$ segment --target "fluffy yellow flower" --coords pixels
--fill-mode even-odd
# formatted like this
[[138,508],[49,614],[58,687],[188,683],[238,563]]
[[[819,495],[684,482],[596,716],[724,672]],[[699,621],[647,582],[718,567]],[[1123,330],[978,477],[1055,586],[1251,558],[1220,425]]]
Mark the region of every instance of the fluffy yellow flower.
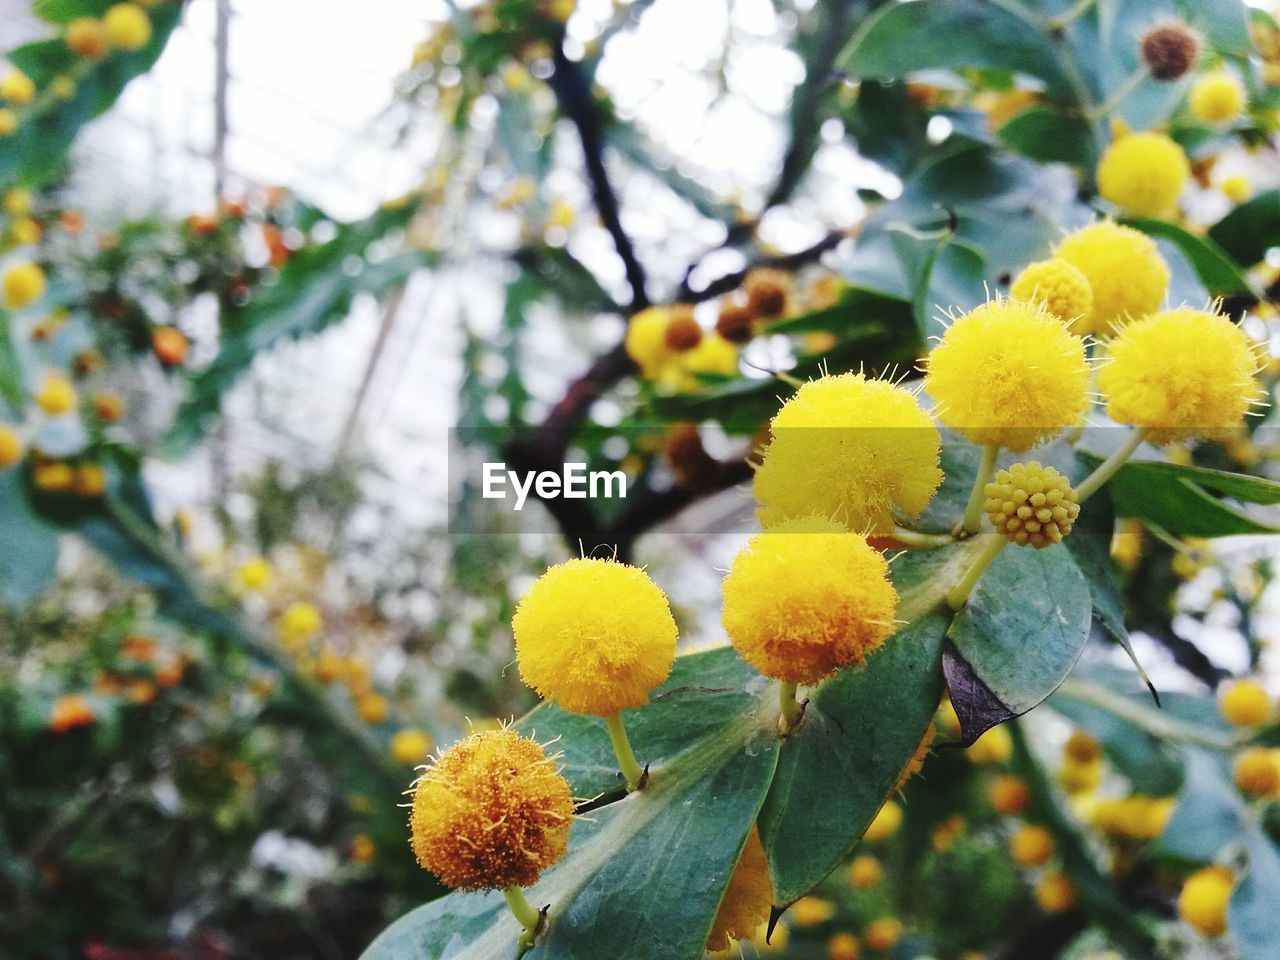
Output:
[[939,468],[940,436],[929,414],[923,410],[912,392],[885,381],[865,378],[862,374],[848,373],[807,382],[783,405],[771,423],[772,440],[754,477],[754,494],[760,505],[758,516],[763,526],[815,513],[830,518],[859,533],[887,532],[893,527],[895,511],[915,518],[926,507],[943,478]]
[[1223,178],[1219,184],[1219,188],[1227,198],[1236,204],[1241,204],[1247,201],[1252,194],[1252,184],[1248,176],[1242,175],[1233,175]]
[[669,676],[674,660],[678,632],[665,595],[643,570],[610,560],[583,557],[551,567],[521,597],[512,622],[518,666],[524,682],[565,711],[606,716],[647,703],[650,692]]
[[897,593],[888,579],[888,566],[883,556],[867,544],[866,540],[832,521],[811,517],[782,522],[753,537],[735,559],[724,583],[723,625],[736,650],[748,663],[767,676],[791,683],[814,684],[844,667],[861,664],[893,632]]
[[91,17],[81,17],[72,20],[67,25],[64,39],[69,49],[81,57],[92,60],[99,60],[110,51],[110,43],[105,25],[101,21]]
[[1082,334],[1090,331],[1081,328],[1093,311],[1093,295],[1088,279],[1082,271],[1064,259],[1056,258],[1030,263],[1013,282],[1010,293],[1013,298],[1041,304],[1051,313],[1067,324],[1073,332]]
[[75,389],[69,378],[62,374],[50,372],[46,375],[39,391],[34,398],[37,405],[46,413],[52,416],[59,416],[70,412],[75,409],[77,398]]
[[671,317],[671,309],[664,306],[653,306],[637,312],[629,320],[624,342],[626,352],[639,368],[642,377],[648,380],[656,380],[675,354],[667,342],[666,333]]
[[[298,601],[289,604],[282,612],[277,623],[277,631],[283,641],[306,641],[318,634],[323,628],[324,623],[322,614],[314,605],[303,601]],[[247,589],[259,590],[264,588],[270,579],[270,569],[265,567],[265,561],[251,561],[241,568],[241,578]],[[265,576],[262,575],[264,569],[257,567],[258,562],[265,568]]]
[[939,419],[977,444],[997,444],[1014,451],[1024,451],[1055,436],[1061,429],[1078,422],[1086,407],[1090,375],[1083,341],[1043,307],[1022,301],[996,300],[980,306],[951,323],[942,339],[927,357],[925,391],[937,402]]
[[772,903],[772,890],[765,853],[757,828],[753,825],[747,838],[742,855],[731,876],[706,944],[706,949],[713,952],[729,949],[731,940],[748,939],[759,924],[767,921]]
[[367,692],[356,698],[356,713],[362,721],[373,726],[380,725],[386,721],[389,711],[389,705],[385,697],[373,692]]
[[972,763],[983,765],[996,765],[1006,763],[1012,755],[1013,743],[1009,731],[1003,726],[996,726],[986,731],[967,749],[966,754]]
[[1097,170],[1097,180],[1100,193],[1104,198],[1125,210],[1141,216],[1164,216],[1172,210],[1191,172],[1189,163],[1181,147],[1163,133],[1146,132],[1129,134],[1113,142],[1104,153]]
[[541,872],[565,855],[575,810],[569,785],[540,745],[508,728],[471,734],[444,753],[414,785],[410,821],[413,848],[419,863],[449,887],[465,889],[500,889],[511,885],[528,886],[536,882]]
[[1220,315],[1188,307],[1158,313],[1125,325],[1108,346],[1106,362],[1099,371],[1098,387],[1107,400],[1111,418],[1118,422],[1148,428],[1151,442],[1165,444],[1197,437],[1220,436],[1239,425],[1241,418],[1262,396],[1256,377],[1259,365],[1251,341],[1239,327]]
[[1030,798],[1029,789],[1024,781],[1014,775],[1004,775],[993,781],[989,789],[989,795],[993,809],[999,813],[1009,815],[1019,815],[1025,810]]
[[1229,869],[1219,866],[1210,866],[1196,871],[1185,882],[1179,895],[1177,903],[1179,916],[1187,923],[1207,936],[1216,937],[1225,932],[1227,925],[1227,907],[1234,883],[1234,877]]
[[0,470],[8,469],[21,461],[24,450],[24,445],[22,439],[15,430],[4,424],[0,424]]
[[151,23],[146,11],[135,3],[117,3],[108,9],[103,19],[103,23],[109,43],[112,47],[126,51],[138,51],[150,42],[152,31]]
[[1034,891],[1037,902],[1046,913],[1063,913],[1073,908],[1076,901],[1075,889],[1068,877],[1060,871],[1054,871],[1044,875],[1037,884]]
[[425,731],[414,729],[399,730],[392,737],[389,744],[390,754],[396,763],[406,765],[413,765],[421,763],[427,758],[432,745],[432,738]]
[[1246,106],[1247,96],[1244,86],[1236,75],[1224,69],[1220,69],[1205,74],[1196,80],[1189,93],[1188,105],[1194,117],[1203,122],[1213,124],[1225,123],[1237,117]]
[[831,936],[826,942],[826,954],[827,960],[860,960],[861,956],[860,943],[855,935],[846,931],[839,931]]
[[873,843],[887,840],[896,834],[900,827],[903,820],[903,812],[901,806],[893,800],[888,800],[882,806],[865,832],[862,839],[867,842]]
[[1243,793],[1256,796],[1268,797],[1276,795],[1280,790],[1280,762],[1276,761],[1280,755],[1274,750],[1263,747],[1252,747],[1242,751],[1236,759],[1233,770],[1234,781],[1238,789]]
[[1109,221],[1102,221],[1082,228],[1065,237],[1055,250],[1055,255],[1077,267],[1088,279],[1093,299],[1093,308],[1087,316],[1073,325],[1075,332],[1105,333],[1114,322],[1143,316],[1160,309],[1170,284],[1170,271],[1160,255],[1155,241],[1138,230]]
[[0,284],[3,289],[3,304],[5,309],[10,310],[22,309],[42,297],[47,287],[46,275],[38,264],[27,262],[15,265],[6,271]]
[[864,932],[864,938],[867,945],[872,951],[888,951],[893,949],[901,938],[903,930],[901,922],[896,917],[881,917],[871,921],[867,926]]
[[1055,850],[1052,835],[1044,828],[1037,825],[1024,825],[1010,838],[1010,852],[1016,862],[1024,866],[1040,866],[1048,862]]
[[19,70],[11,69],[0,80],[0,97],[14,104],[20,105],[29,103],[35,98],[36,90],[34,82],[27,76]]
[[1272,712],[1271,701],[1266,691],[1257,683],[1249,680],[1241,680],[1231,684],[1222,691],[1219,700],[1219,706],[1222,714],[1233,726],[1244,727],[1259,726],[1267,722]]
[[883,866],[875,856],[868,854],[861,854],[852,861],[849,868],[849,883],[855,890],[865,890],[877,886],[883,878],[884,872]]
[[237,578],[240,588],[249,591],[259,591],[265,588],[271,581],[272,573],[270,566],[264,558],[255,557],[241,565],[237,573]]

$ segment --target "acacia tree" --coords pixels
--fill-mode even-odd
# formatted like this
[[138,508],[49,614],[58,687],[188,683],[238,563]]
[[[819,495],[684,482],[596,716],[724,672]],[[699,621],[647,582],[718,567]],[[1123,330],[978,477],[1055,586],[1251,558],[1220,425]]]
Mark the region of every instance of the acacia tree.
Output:
[[[138,463],[200,443],[226,392],[261,351],[343,320],[358,292],[393,296],[415,270],[511,269],[501,339],[468,338],[461,421],[520,470],[558,470],[573,450],[636,481],[625,502],[544,501],[569,549],[613,554],[554,567],[525,595],[513,625],[521,677],[547,700],[506,732],[476,734],[442,756],[415,785],[412,840],[421,863],[458,891],[416,909],[377,937],[367,957],[695,956],[783,922],[849,858],[888,840],[903,809],[939,859],[954,848],[957,810],[976,822],[972,790],[991,786],[990,812],[1027,821],[1013,836],[1012,858],[1034,872],[1045,923],[1004,949],[1042,956],[1045,943],[1154,956],[1168,938],[1175,901],[1185,923],[1252,959],[1275,952],[1267,908],[1280,890],[1273,713],[1252,687],[1234,687],[1219,717],[1209,694],[1222,677],[1209,656],[1174,629],[1161,576],[1193,550],[1182,539],[1272,532],[1255,506],[1280,503],[1280,486],[1266,478],[1258,416],[1274,386],[1267,344],[1275,289],[1264,260],[1280,236],[1280,195],[1214,176],[1212,159],[1242,144],[1273,160],[1278,34],[1274,20],[1239,3],[917,1],[796,5],[787,43],[805,65],[787,116],[788,140],[770,189],[742,209],[669,163],[613,106],[595,71],[650,4],[637,2],[601,20],[588,50],[564,27],[573,5],[511,1],[460,9],[417,48],[397,101],[406,122],[449,131],[421,188],[361,221],[315,230],[324,213],[289,197],[173,226],[184,247],[164,268],[203,262],[197,283],[163,288],[164,316],[128,274],[138,255],[94,254],[113,280],[104,291],[57,250],[57,201],[39,190],[57,177],[76,131],[158,58],[182,5],[70,1],[40,6],[53,36],[10,53],[0,128],[14,262],[6,267],[0,357],[3,523],[23,553],[0,560],[5,601],[26,600],[50,580],[59,537],[78,534],[154,590],[165,615],[273,665],[299,700],[357,746],[367,738],[335,720],[319,685],[212,596],[151,512]],[[724,646],[680,656],[663,592],[628,561],[639,537],[701,499],[751,481],[760,529],[724,581]],[[162,363],[184,398],[160,449],[144,449],[75,388],[85,363],[51,374],[40,323],[62,308],[112,363]],[[963,924],[911,890],[927,873],[922,847],[905,847],[889,900],[848,906],[854,921],[821,949],[955,955],[1000,944],[1001,930]],[[544,305],[618,333],[538,416],[525,379],[529,315]],[[723,237],[678,268],[631,239],[622,182],[652,177]],[[825,222],[813,211],[838,184],[812,167],[831,134],[900,182],[900,193],[864,190],[865,214],[852,223]],[[1087,646],[1130,648],[1130,628],[1155,639],[1209,690],[1161,699],[1135,660],[1130,674],[1079,663]],[[574,220],[541,186],[548,172],[578,168],[621,281],[586,266],[600,251],[563,241]],[[1017,719],[1048,703],[1080,729],[1053,784]],[[216,358],[192,369],[173,319],[194,292],[218,298]],[[494,203],[518,211],[524,227],[517,247],[463,245],[468,209]],[[765,246],[767,213],[808,211],[812,244],[783,253]],[[1087,821],[1066,800],[1097,786],[1104,759],[1131,795]],[[1118,517],[1156,544],[1133,572],[1112,563]],[[249,266],[237,247],[246,223],[272,248],[268,270]],[[999,919],[1014,916],[1024,890],[1006,886],[976,900]],[[46,422],[71,416],[86,425],[77,444],[50,445]],[[932,746],[936,730],[979,762],[1010,766],[1002,779]],[[967,865],[928,861],[967,880],[993,870],[974,845]],[[508,185],[494,198],[471,160],[477,151]],[[384,804],[406,784],[371,758]],[[714,457],[702,442],[711,425],[737,445]],[[1230,213],[1204,222],[1205,195],[1230,197]],[[621,420],[598,415],[602,397],[622,407]],[[938,779],[909,785],[927,758]]]

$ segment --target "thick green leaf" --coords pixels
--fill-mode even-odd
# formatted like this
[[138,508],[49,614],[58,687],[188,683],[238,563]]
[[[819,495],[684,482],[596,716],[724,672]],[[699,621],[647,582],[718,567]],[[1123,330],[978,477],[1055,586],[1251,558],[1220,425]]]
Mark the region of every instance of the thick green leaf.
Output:
[[1075,665],[1088,639],[1093,615],[1090,587],[1063,543],[1042,549],[1009,547],[1002,551],[977,584],[966,605],[952,623],[943,662],[949,690],[961,724],[964,743],[970,743],[992,725],[1031,710],[1055,690]]
[[1091,161],[1092,130],[1084,120],[1049,106],[1036,106],[1019,113],[1001,127],[998,132],[999,139],[1019,153],[1036,160],[1064,162],[1082,166]]
[[1179,226],[1166,221],[1151,219],[1129,219],[1124,222],[1153,237],[1169,240],[1178,247],[1193,267],[1208,291],[1214,295],[1251,295],[1251,290],[1244,272],[1212,238],[1195,236]]
[[1108,483],[1118,515],[1136,518],[1178,536],[1212,537],[1244,534],[1276,532],[1279,528],[1251,517],[1217,499],[1209,490],[1243,501],[1263,505],[1280,503],[1280,482],[1200,468],[1145,461],[1132,461],[1121,468]]
[[1233,210],[1208,230],[1208,237],[1239,263],[1249,266],[1259,263],[1264,259],[1268,250],[1280,244],[1280,190],[1274,190],[1258,196]]
[[[644,790],[591,811],[574,823],[569,854],[527,892],[531,903],[550,906],[550,925],[532,954],[544,958],[644,957],[680,960],[700,958],[721,897],[764,796],[777,759],[777,707],[772,687],[742,665],[728,647],[679,657],[672,676],[646,708],[627,716],[636,752],[651,764],[651,780]],[[457,893],[416,909],[385,930],[363,954],[364,960],[512,960],[519,930],[499,894]],[[543,740],[561,736],[567,773],[576,790],[598,791],[613,782],[614,764],[596,736],[600,722],[541,707],[521,722]]]
[[21,607],[29,603],[47,588],[54,578],[59,547],[59,530],[35,514],[29,505],[20,470],[10,469],[0,473],[0,606]]
[[381,209],[365,220],[339,226],[335,237],[323,245],[306,248],[288,262],[275,285],[265,288],[253,302],[224,321],[218,354],[208,366],[191,377],[187,394],[162,449],[167,456],[180,456],[194,447],[220,408],[223,394],[234,385],[259,354],[282,343],[319,332],[346,318],[357,295],[377,296],[406,281],[411,273],[428,262],[423,251],[404,251],[378,260],[370,256],[372,248],[388,234],[406,226],[415,209],[410,205]]
[[1211,863],[1220,851],[1241,833],[1248,810],[1231,782],[1223,760],[1219,757],[1196,749],[1185,750],[1183,787],[1174,812],[1155,847],[1162,854],[1197,863]]
[[1243,843],[1247,869],[1234,891],[1228,906],[1228,930],[1240,960],[1273,960],[1277,951],[1276,908],[1280,901],[1280,851],[1264,830],[1255,825],[1248,828],[1243,838]]
[[891,570],[902,599],[897,616],[908,622],[861,669],[844,671],[813,692],[801,725],[784,743],[773,783],[759,820],[777,903],[788,904],[807,892],[839,864],[861,837],[890,792],[931,721],[942,693],[941,646],[951,616],[943,602],[947,587],[961,575],[974,552],[970,544],[961,544],[934,550],[909,551],[895,559]]
[[[158,59],[181,16],[182,4],[166,3],[149,11],[152,22],[152,37],[147,46],[135,52],[116,51],[99,61],[85,61],[74,54],[60,38],[25,45],[8,53],[8,59],[34,81],[40,93],[33,103],[19,110],[20,124],[17,131],[5,140],[0,153],[0,184],[15,182],[34,187],[45,184],[61,174],[67,152],[82,126],[110,108],[130,81],[149,70]],[[48,89],[51,82],[58,76],[70,77],[75,83],[75,92],[66,100],[58,98]],[[72,3],[64,2],[65,11],[54,10],[59,16],[71,14]]]
[[922,69],[988,67],[1008,70],[1043,79],[1053,94],[1069,102],[1075,98],[1075,87],[1060,58],[1059,51],[1044,28],[1044,20],[1020,4],[985,2],[981,0],[919,0],[913,3],[888,3],[856,33],[838,62],[848,74],[861,78],[897,78]]

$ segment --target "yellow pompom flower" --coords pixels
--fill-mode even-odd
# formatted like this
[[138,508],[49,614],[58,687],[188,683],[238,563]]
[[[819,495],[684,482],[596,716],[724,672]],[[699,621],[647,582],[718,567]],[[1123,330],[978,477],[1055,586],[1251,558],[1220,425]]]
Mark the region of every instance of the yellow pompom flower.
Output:
[[449,887],[470,890],[528,886],[565,855],[575,809],[569,785],[540,745],[508,728],[470,734],[447,751],[414,783],[410,820],[413,850],[420,864]]
[[76,391],[70,379],[63,374],[50,372],[46,375],[39,391],[34,398],[37,405],[46,413],[52,416],[59,416],[74,411],[77,401]]
[[649,380],[656,380],[676,354],[667,343],[666,333],[671,317],[671,309],[665,306],[652,306],[633,314],[628,323],[624,343],[627,354],[637,365],[643,378]]
[[386,721],[389,713],[389,705],[385,697],[373,692],[367,692],[356,698],[356,711],[358,716],[363,722],[372,726],[380,725]]
[[943,479],[939,468],[940,434],[928,413],[921,408],[914,393],[886,381],[869,379],[861,374],[847,373],[805,382],[772,419],[772,440],[753,479],[760,523],[767,527],[785,520],[816,514],[829,518],[859,533],[889,532],[893,527],[895,512],[916,518],[927,505]]
[[1223,178],[1219,184],[1219,188],[1227,198],[1236,204],[1241,204],[1247,201],[1252,194],[1252,184],[1249,178],[1243,175],[1233,175]]
[[35,487],[42,492],[59,493],[70,491],[74,484],[74,472],[70,464],[62,461],[38,462],[33,469],[32,480]]
[[1010,291],[1012,298],[1042,304],[1048,311],[1067,324],[1073,332],[1083,334],[1089,331],[1081,328],[1093,311],[1093,295],[1088,279],[1080,269],[1064,259],[1055,257],[1029,264],[1013,282]]
[[69,22],[66,27],[65,41],[69,49],[85,59],[98,60],[105,56],[110,50],[110,43],[105,25],[101,21],[91,17],[79,17]]
[[846,931],[839,931],[831,936],[826,942],[826,954],[827,960],[861,960],[861,951],[859,941],[855,935]]
[[903,929],[901,922],[896,917],[881,917],[871,921],[867,926],[864,932],[864,939],[869,949],[883,952],[891,950],[896,946],[902,935]]
[[1221,315],[1189,308],[1161,312],[1125,325],[1108,346],[1106,362],[1099,371],[1098,387],[1107,400],[1110,417],[1117,422],[1147,428],[1150,441],[1158,444],[1219,436],[1237,426],[1250,407],[1263,398],[1256,377],[1259,365],[1252,342],[1240,328]]
[[36,263],[27,262],[15,265],[6,271],[0,284],[3,289],[3,305],[6,310],[16,310],[24,308],[42,297],[47,287],[46,277],[42,268]]
[[731,941],[749,938],[757,927],[768,919],[772,902],[772,890],[765,852],[757,828],[754,824],[749,833],[740,859],[731,876],[706,943],[706,950],[713,952],[725,950],[731,946]]
[[1006,763],[1012,755],[1013,747],[1012,737],[1004,726],[995,726],[983,733],[965,752],[971,762],[981,765],[997,765]]
[[901,806],[893,800],[888,800],[882,806],[863,835],[863,840],[870,843],[880,842],[888,839],[895,835],[901,826],[903,819],[903,812]]
[[877,858],[869,854],[861,854],[852,861],[849,868],[849,883],[855,890],[866,890],[877,886],[883,878],[884,872],[883,866]]
[[13,104],[21,105],[29,103],[34,99],[36,92],[35,84],[27,75],[16,69],[10,69],[0,80],[0,98],[8,101]]
[[[289,604],[281,613],[277,623],[277,631],[282,641],[305,642],[319,633],[323,628],[324,623],[322,613],[313,605],[304,601],[298,601]],[[268,568],[264,579],[259,578],[260,569],[253,565],[259,561],[252,561],[241,568],[241,578],[247,589],[263,589],[270,580],[270,572]],[[251,582],[258,585],[251,586]]]
[[406,765],[413,765],[421,763],[427,759],[432,746],[432,738],[425,731],[414,729],[398,730],[392,737],[389,744],[390,754],[396,763]]
[[1276,751],[1263,747],[1252,747],[1242,751],[1236,759],[1233,770],[1234,781],[1237,788],[1243,793],[1255,796],[1270,797],[1280,793],[1280,765]]
[[1063,239],[1055,250],[1055,256],[1076,266],[1087,278],[1093,298],[1093,308],[1087,316],[1072,325],[1077,333],[1106,333],[1114,322],[1143,316],[1158,310],[1165,299],[1171,276],[1154,240],[1136,229],[1107,221],[1101,221],[1075,231]]
[[17,464],[23,458],[24,446],[22,439],[16,431],[4,424],[0,424],[0,470],[5,470]]
[[835,912],[835,906],[831,901],[815,896],[810,895],[801,898],[793,903],[789,911],[789,916],[796,928],[806,928],[820,925],[831,919]]
[[810,516],[778,524],[753,537],[735,559],[723,585],[724,601],[721,621],[733,645],[743,659],[768,677],[796,684],[814,684],[844,667],[861,664],[895,629],[896,590],[888,579],[888,562],[862,538],[830,520]]
[[6,213],[12,217],[17,218],[30,216],[33,208],[33,199],[29,191],[22,188],[14,187],[5,192],[3,200],[3,206]]
[[1113,142],[1104,153],[1097,170],[1098,190],[1105,199],[1127,211],[1140,216],[1162,217],[1172,210],[1191,173],[1190,165],[1181,147],[1165,134],[1150,132],[1129,134]]
[[1024,781],[1014,775],[1004,775],[993,781],[989,789],[989,795],[993,809],[1000,814],[1017,815],[1025,811],[1030,798],[1029,789]]
[[1034,891],[1037,902],[1046,913],[1061,913],[1072,909],[1076,902],[1075,890],[1069,878],[1059,870],[1045,874],[1037,884]]
[[1179,916],[1190,925],[1208,937],[1216,937],[1225,932],[1227,925],[1227,907],[1234,883],[1234,876],[1230,870],[1221,866],[1210,866],[1196,871],[1184,883],[1177,902]]
[[1032,462],[1012,464],[1007,470],[1000,470],[984,489],[984,509],[998,534],[1017,544],[1033,546],[1038,549],[1060,542],[1071,532],[1080,510],[1076,494],[1067,478],[1053,468]]
[[1244,86],[1236,75],[1224,69],[1220,69],[1205,74],[1196,80],[1189,93],[1188,105],[1193,116],[1200,121],[1211,124],[1225,123],[1238,117],[1247,103],[1247,96]]
[[33,219],[24,217],[13,220],[10,230],[10,235],[17,246],[33,245],[39,242],[42,234],[39,224]]
[[996,444],[1014,451],[1023,451],[1052,438],[1064,428],[1078,422],[1086,407],[1090,375],[1083,341],[1040,305],[1014,300],[994,300],[954,320],[926,360],[925,391],[938,403],[938,418],[976,444]]
[[525,683],[565,711],[606,716],[647,703],[650,691],[667,679],[673,665],[678,631],[664,593],[643,570],[610,560],[583,557],[551,567],[521,597],[512,623],[519,672]]
[[10,136],[16,132],[19,126],[19,119],[16,113],[10,108],[5,107],[0,109],[0,137],[6,137]]
[[1228,685],[1221,694],[1219,700],[1219,707],[1224,718],[1233,725],[1239,727],[1250,727],[1259,726],[1267,722],[1272,712],[1272,704],[1266,691],[1256,682],[1248,680],[1240,680]]
[[147,12],[136,3],[117,3],[108,9],[103,19],[103,23],[109,43],[112,47],[126,51],[137,51],[146,46],[151,41],[152,27]]
[[259,591],[265,589],[272,579],[272,572],[269,564],[264,558],[255,557],[241,565],[237,573],[237,578],[240,588],[247,591]]
[[1048,862],[1054,851],[1053,837],[1045,828],[1035,825],[1024,825],[1010,838],[1010,851],[1014,861],[1025,867],[1041,866]]

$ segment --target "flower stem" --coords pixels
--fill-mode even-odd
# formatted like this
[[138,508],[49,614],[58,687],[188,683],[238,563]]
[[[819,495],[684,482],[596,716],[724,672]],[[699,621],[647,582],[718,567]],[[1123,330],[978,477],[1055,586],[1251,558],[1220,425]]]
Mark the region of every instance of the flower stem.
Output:
[[781,722],[780,731],[784,736],[790,733],[800,721],[803,711],[798,698],[796,683],[779,681],[779,703],[781,710]]
[[999,444],[988,444],[983,447],[981,460],[967,506],[963,518],[963,529],[969,536],[977,532],[980,525],[983,505],[985,501],[985,487],[994,473],[999,448]]
[[955,542],[955,538],[949,534],[933,534],[923,533],[899,526],[895,526],[890,536],[894,539],[911,547],[928,548],[936,548],[950,545]]
[[1078,502],[1082,503],[1099,489],[1126,463],[1146,436],[1147,431],[1145,427],[1136,427],[1124,443],[1075,488]]
[[1134,92],[1138,86],[1150,76],[1148,68],[1142,66],[1127,78],[1104,103],[1091,110],[1088,118],[1095,122],[1110,116],[1128,96]]
[[946,599],[952,610],[959,611],[965,606],[972,591],[982,575],[1009,542],[1004,536],[994,535],[984,547],[960,581],[948,591]]
[[513,884],[503,888],[504,896],[511,912],[524,929],[526,935],[535,934],[542,918],[541,913],[529,903],[523,891],[519,886]]
[[608,731],[614,752],[627,785],[628,792],[634,792],[642,786],[645,774],[634,753],[624,726],[620,713],[615,713],[605,718]]

